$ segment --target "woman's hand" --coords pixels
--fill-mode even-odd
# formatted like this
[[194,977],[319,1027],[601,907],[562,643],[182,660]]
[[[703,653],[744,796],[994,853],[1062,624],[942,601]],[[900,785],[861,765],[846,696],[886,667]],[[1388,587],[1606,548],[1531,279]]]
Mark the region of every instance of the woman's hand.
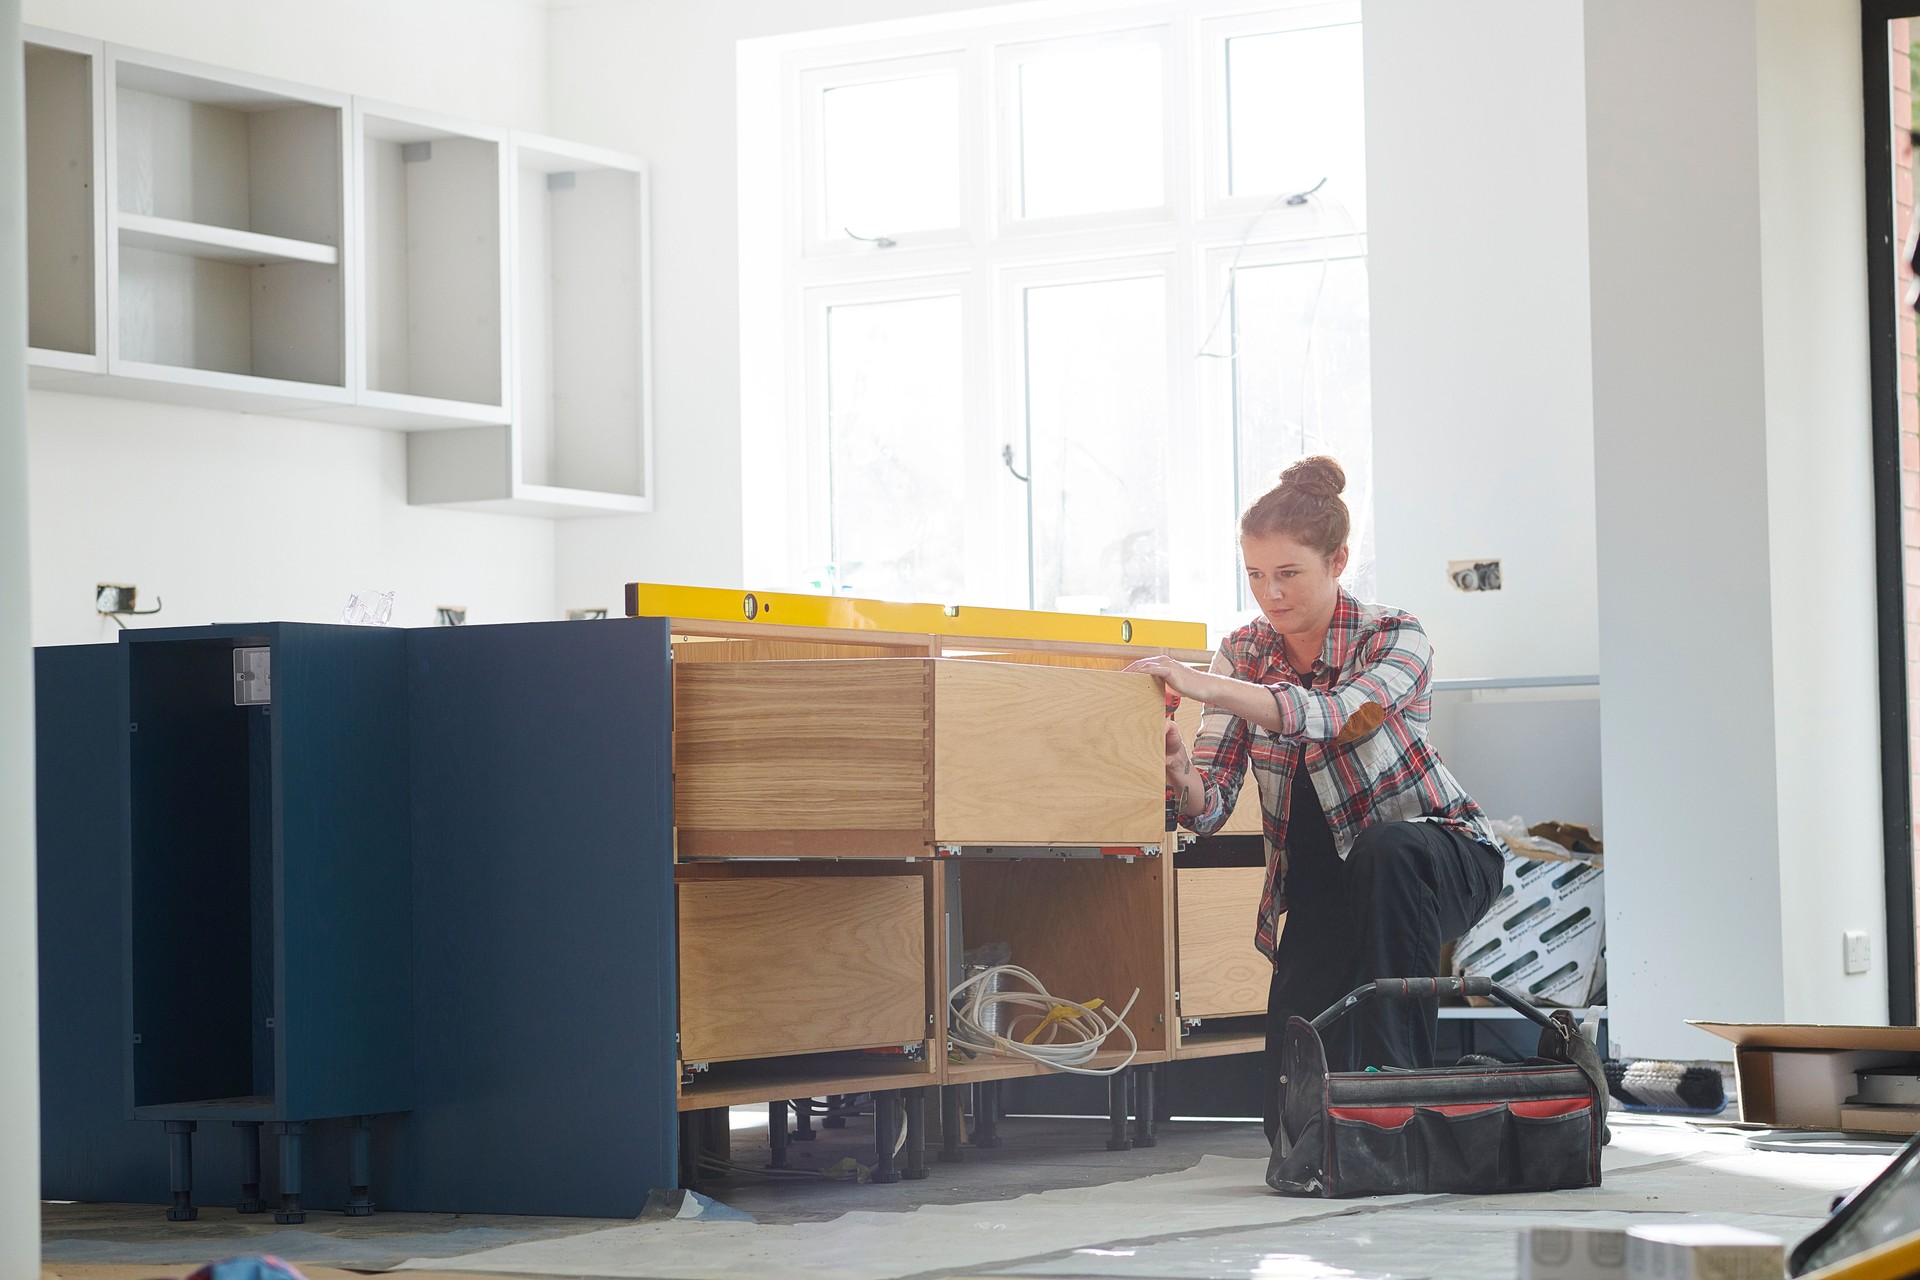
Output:
[[1205,807],[1206,801],[1204,779],[1194,766],[1177,724],[1170,718],[1166,721],[1165,744],[1165,770],[1168,787],[1174,792],[1176,812],[1183,815],[1198,813]]
[[1125,668],[1126,671],[1149,674],[1161,681],[1164,687],[1183,697],[1198,697],[1207,676],[1184,663],[1166,655],[1156,655],[1135,661]]
[[1165,769],[1168,783],[1178,790],[1193,767],[1190,756],[1177,723],[1170,718],[1166,721],[1165,744]]

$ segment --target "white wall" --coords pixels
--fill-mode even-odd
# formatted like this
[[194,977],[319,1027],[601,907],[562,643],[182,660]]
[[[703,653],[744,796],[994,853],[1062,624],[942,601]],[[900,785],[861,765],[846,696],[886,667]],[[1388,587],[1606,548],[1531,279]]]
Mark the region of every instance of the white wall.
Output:
[[510,127],[541,129],[547,121],[547,10],[538,0],[229,0],[24,0],[24,22],[144,49]]
[[[1858,3],[1853,0],[1758,0],[1760,268],[1766,407],[1776,746],[1785,1018],[1798,1022],[1880,1023],[1887,1015],[1873,525],[1868,283],[1862,245],[1865,210]],[[1876,963],[1867,975],[1842,973],[1842,933],[1862,929],[1872,938]]]
[[[1364,0],[1374,450],[1379,597],[1417,614],[1433,637],[1440,671],[1445,677],[1586,676],[1598,670],[1591,375],[1586,234],[1587,178],[1579,0]],[[1504,585],[1498,593],[1462,594],[1445,578],[1448,559],[1500,558]]]
[[647,155],[653,176],[655,430],[656,506],[650,515],[565,522],[558,531],[558,592],[563,600],[607,599],[608,585],[641,580],[743,587],[744,527],[754,519],[742,496],[741,399],[736,65],[741,40],[987,6],[975,0],[608,0],[561,6],[551,15],[552,129],[561,135]]
[[[391,432],[36,390],[28,399],[34,640],[41,644],[111,639],[115,628],[91,610],[95,582],[132,582],[167,606],[151,626],[262,619],[336,621],[349,590],[397,589],[396,624],[430,625],[436,604],[465,604],[474,623],[556,618],[553,529],[548,521],[406,506],[403,437]],[[511,127],[543,129],[547,126],[547,11],[535,0],[303,0],[265,5],[246,0],[27,0],[24,17],[30,24]]]
[[1635,1056],[1726,1057],[1724,1043],[1682,1027],[1684,1018],[1881,1022],[1886,1016],[1884,965],[1858,978],[1842,974],[1841,929],[1864,928],[1883,944],[1864,275],[1857,7],[1844,0],[1706,0],[1678,7],[1659,0],[1613,0],[1586,8],[1586,48],[1603,736],[1609,866],[1610,977],[1619,1043]]
[[17,43],[18,0],[0,0],[0,300],[0,425],[0,1275],[37,1275],[40,1251],[39,1117],[33,680],[30,630],[26,611],[28,551],[25,397],[25,220],[21,66]]
[[554,618],[552,522],[406,505],[405,439],[399,433],[35,390],[29,397],[33,612],[36,643],[79,643],[114,638],[115,625],[93,612],[93,587],[100,581],[138,584],[143,608],[161,598],[165,612],[134,626],[190,625],[270,619],[338,621],[350,591],[395,591],[394,625],[432,625],[437,604],[465,604],[473,624]]

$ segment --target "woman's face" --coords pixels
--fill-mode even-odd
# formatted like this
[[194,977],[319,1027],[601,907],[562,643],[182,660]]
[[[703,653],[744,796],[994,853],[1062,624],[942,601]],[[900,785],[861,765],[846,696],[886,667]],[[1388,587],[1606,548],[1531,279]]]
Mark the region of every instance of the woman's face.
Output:
[[1332,616],[1338,596],[1339,576],[1348,564],[1348,549],[1342,546],[1330,558],[1282,533],[1242,536],[1242,547],[1250,594],[1269,622],[1282,634],[1310,632],[1325,626]]

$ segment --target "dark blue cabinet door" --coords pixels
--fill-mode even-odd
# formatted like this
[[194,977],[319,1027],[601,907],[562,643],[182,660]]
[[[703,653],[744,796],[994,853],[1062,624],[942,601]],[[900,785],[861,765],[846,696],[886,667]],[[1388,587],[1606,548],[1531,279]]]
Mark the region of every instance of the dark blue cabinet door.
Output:
[[675,958],[672,913],[669,645],[664,619],[416,630],[408,634],[412,716],[416,1030],[420,1068],[410,1144],[422,1209],[633,1216],[649,1188],[675,1186]]

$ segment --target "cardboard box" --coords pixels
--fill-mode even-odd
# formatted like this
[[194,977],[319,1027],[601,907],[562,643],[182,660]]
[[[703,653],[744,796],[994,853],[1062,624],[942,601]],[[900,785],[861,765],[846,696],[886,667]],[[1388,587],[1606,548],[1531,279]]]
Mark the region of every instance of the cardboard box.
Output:
[[1737,1228],[1706,1224],[1680,1224],[1632,1228],[1628,1233],[1628,1280],[1779,1280],[1785,1274],[1785,1243],[1777,1238]]
[[1627,1236],[1626,1230],[1564,1227],[1527,1227],[1520,1232],[1518,1252],[1518,1280],[1626,1280]]
[[1743,1122],[1771,1127],[1828,1130],[1844,1128],[1842,1110],[1858,1091],[1858,1072],[1867,1068],[1920,1063],[1920,1028],[1763,1024],[1727,1024],[1695,1021],[1690,1024],[1732,1042]]
[[[1603,866],[1598,858],[1577,858],[1570,854],[1563,857],[1508,857],[1502,892],[1486,916],[1456,943],[1453,956],[1456,973],[1487,976],[1515,993],[1538,1003],[1576,1007],[1588,1005],[1603,980],[1604,914]],[[1536,842],[1532,850],[1539,851],[1545,842]]]
[[1910,1136],[1920,1132],[1920,1108],[1899,1106],[1862,1104],[1841,1106],[1839,1129],[1850,1132]]

